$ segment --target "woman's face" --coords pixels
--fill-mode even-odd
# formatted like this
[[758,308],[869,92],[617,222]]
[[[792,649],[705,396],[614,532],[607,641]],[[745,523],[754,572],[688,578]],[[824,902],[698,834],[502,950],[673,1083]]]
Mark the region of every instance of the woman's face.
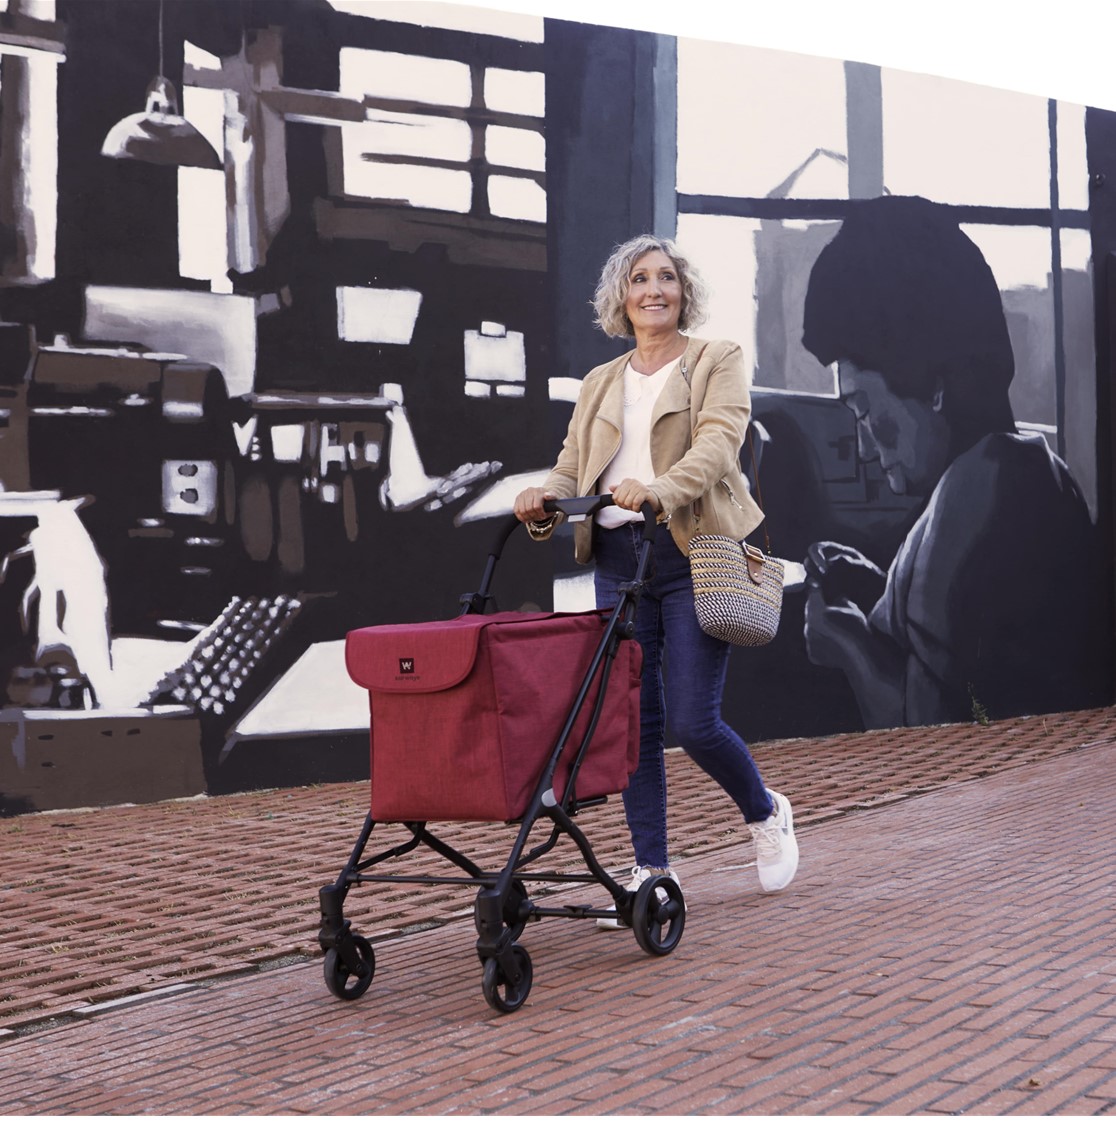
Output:
[[859,367],[848,359],[838,362],[839,396],[857,418],[858,452],[863,461],[879,460],[891,490],[897,494],[927,495],[933,490],[949,462],[950,428],[941,410],[941,391],[930,402],[899,396],[890,389],[880,373]]
[[653,250],[637,259],[631,267],[628,277],[628,292],[625,302],[625,310],[637,338],[642,334],[677,330],[682,304],[682,286],[676,269],[669,256],[659,250]]

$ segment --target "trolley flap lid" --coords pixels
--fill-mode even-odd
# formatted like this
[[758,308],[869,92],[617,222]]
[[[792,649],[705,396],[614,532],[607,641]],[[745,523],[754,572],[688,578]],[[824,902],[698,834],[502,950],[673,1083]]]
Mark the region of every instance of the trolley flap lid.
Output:
[[533,613],[503,612],[488,615],[468,614],[453,619],[414,624],[381,625],[350,631],[346,638],[346,666],[352,681],[370,691],[396,693],[428,693],[448,689],[462,682],[473,668],[484,629],[495,624],[512,624],[551,618],[558,613]]

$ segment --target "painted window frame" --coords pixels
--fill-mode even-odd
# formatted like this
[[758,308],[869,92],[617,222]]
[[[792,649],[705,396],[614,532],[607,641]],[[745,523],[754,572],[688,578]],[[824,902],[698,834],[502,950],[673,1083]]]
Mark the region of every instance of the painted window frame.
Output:
[[[1090,231],[1090,215],[1087,209],[1061,207],[1059,195],[1058,101],[1047,99],[1047,131],[1050,153],[1049,204],[1040,208],[939,203],[962,225],[1040,228],[1049,231],[1054,332],[1053,348],[1055,416],[1053,437],[1058,455],[1066,456],[1066,360],[1062,252],[1062,232],[1069,230]],[[677,214],[725,218],[807,222],[843,221],[856,197],[869,197],[882,191],[882,171],[868,165],[879,155],[870,150],[866,154],[851,145],[848,155],[851,198],[770,198],[677,192]],[[849,113],[880,114],[883,109],[879,87],[880,67],[857,63],[845,63],[846,106]],[[684,82],[684,74],[679,72],[678,82]],[[870,94],[874,83],[875,97]]]

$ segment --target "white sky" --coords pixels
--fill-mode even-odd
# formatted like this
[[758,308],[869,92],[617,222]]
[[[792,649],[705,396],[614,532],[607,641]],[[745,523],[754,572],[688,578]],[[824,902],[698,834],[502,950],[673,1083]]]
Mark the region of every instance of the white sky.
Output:
[[627,27],[776,48],[939,75],[1116,110],[1116,2],[1109,0],[948,0],[783,0],[650,0],[623,4],[599,0],[491,0],[485,7],[584,22]]

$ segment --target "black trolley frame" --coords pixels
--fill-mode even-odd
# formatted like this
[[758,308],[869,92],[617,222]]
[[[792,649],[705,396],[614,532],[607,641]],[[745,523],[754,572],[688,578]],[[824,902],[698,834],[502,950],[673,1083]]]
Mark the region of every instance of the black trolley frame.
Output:
[[[587,837],[573,819],[582,809],[607,802],[606,795],[580,801],[576,798],[576,778],[596,728],[619,642],[634,637],[636,611],[646,584],[656,527],[655,511],[646,503],[642,509],[645,525],[635,578],[620,587],[620,599],[610,614],[590,664],[522,817],[509,856],[502,867],[486,870],[430,830],[424,821],[399,823],[412,835],[406,841],[366,857],[365,852],[377,823],[369,812],[353,850],[335,882],[321,888],[319,943],[325,953],[324,974],[328,990],[346,1001],[358,998],[370,987],[375,971],[375,954],[369,940],[355,933],[343,910],[347,894],[354,886],[377,883],[475,886],[476,952],[482,964],[482,990],[487,1003],[501,1014],[521,1008],[530,991],[533,973],[529,952],[518,942],[528,922],[547,917],[584,919],[615,918],[633,929],[638,945],[651,955],[669,955],[679,943],[686,919],[682,889],[669,876],[652,876],[632,892],[620,885],[599,862]],[[613,898],[615,910],[580,904],[547,905],[530,899],[525,881],[555,885],[600,883]],[[423,845],[449,861],[463,876],[396,876],[372,870]],[[491,599],[492,580],[504,547],[520,522],[512,515],[500,526],[477,592],[462,595],[462,614],[482,614]],[[573,756],[563,797],[559,802],[553,791],[553,775],[598,676],[600,684],[584,737]],[[531,870],[531,866],[553,850],[564,834],[577,846],[587,870],[581,874]],[[577,521],[612,503],[611,495],[547,501],[545,508]],[[530,834],[541,818],[551,822],[550,836],[528,850]]]

